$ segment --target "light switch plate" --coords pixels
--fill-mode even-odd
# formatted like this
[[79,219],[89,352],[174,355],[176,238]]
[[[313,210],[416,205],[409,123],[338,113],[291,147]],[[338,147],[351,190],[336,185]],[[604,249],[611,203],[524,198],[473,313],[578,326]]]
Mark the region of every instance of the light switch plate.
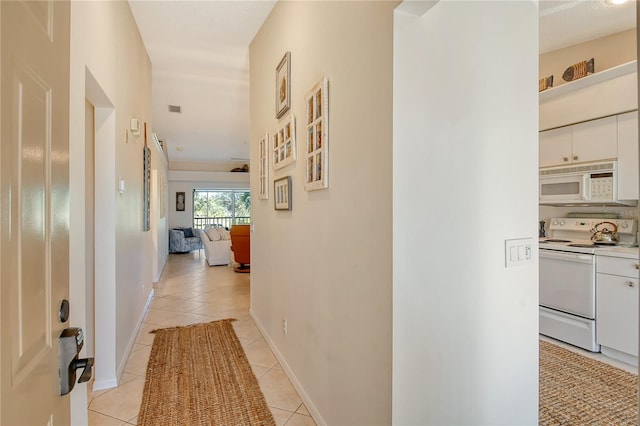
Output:
[[520,239],[511,239],[505,240],[505,267],[510,268],[508,267],[520,266],[524,265],[532,261],[532,256],[533,238],[522,238]]

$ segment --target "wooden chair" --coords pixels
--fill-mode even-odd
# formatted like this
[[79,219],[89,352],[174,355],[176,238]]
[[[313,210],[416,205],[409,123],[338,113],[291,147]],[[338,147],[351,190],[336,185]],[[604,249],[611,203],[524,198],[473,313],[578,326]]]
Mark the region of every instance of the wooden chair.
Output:
[[250,225],[246,224],[247,225],[233,225],[230,230],[231,244],[231,249],[234,254],[234,258],[235,262],[240,264],[240,267],[235,268],[235,272],[250,272]]

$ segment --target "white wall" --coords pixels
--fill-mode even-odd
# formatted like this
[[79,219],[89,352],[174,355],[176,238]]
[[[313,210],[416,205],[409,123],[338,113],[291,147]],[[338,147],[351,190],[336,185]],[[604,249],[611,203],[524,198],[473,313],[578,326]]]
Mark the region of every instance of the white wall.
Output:
[[537,242],[537,133],[538,113],[537,74],[537,8],[535,2],[440,2],[421,17],[397,11],[394,26],[393,243],[393,424],[461,425],[538,424],[538,276],[537,243],[533,243],[533,260],[525,266],[505,268],[505,239],[528,237]]
[[[297,118],[297,163],[271,173],[269,181],[288,175],[292,177],[293,211],[274,211],[272,195],[268,200],[258,200],[258,175],[251,175],[253,232],[252,239],[251,313],[301,392],[310,410],[318,422],[334,425],[387,425],[391,423],[391,247],[392,60],[393,10],[397,2],[372,1],[356,2],[321,2],[278,2],[252,43],[250,50],[250,76],[251,170],[258,170],[258,141],[265,132],[274,133],[279,122],[275,117],[275,89],[274,70],[285,53],[291,51],[291,111]],[[305,95],[325,75],[329,82],[329,189],[304,192],[305,159]],[[288,335],[284,335],[281,324],[283,316],[288,319]]]
[[[148,124],[149,142],[152,130],[151,109],[151,64],[139,34],[127,2],[71,2],[70,185],[70,255],[72,263],[70,281],[71,325],[85,327],[86,322],[85,301],[85,178],[85,98],[96,107],[96,187],[96,316],[95,373],[97,380],[94,389],[115,385],[133,340],[146,303],[152,291],[153,272],[151,267],[153,258],[159,254],[154,249],[152,232],[142,232],[142,167],[143,136],[126,135],[130,118],[135,117]],[[72,409],[79,425],[86,414],[86,401],[77,404],[78,397],[72,396]],[[152,151],[152,169],[166,176],[166,163],[160,162],[161,154],[150,144]],[[118,179],[126,180],[126,193],[118,194]]]

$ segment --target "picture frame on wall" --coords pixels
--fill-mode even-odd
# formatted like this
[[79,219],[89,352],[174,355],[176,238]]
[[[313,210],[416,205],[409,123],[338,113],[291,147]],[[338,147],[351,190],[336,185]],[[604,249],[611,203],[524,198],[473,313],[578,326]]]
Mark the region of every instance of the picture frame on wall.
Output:
[[297,158],[295,118],[292,113],[286,120],[282,122],[280,127],[273,135],[272,157],[273,167],[275,171],[295,162]]
[[262,138],[259,142],[259,199],[269,199],[269,150],[270,152],[269,143],[269,133],[265,133]]
[[291,176],[287,176],[282,178],[281,178],[274,181],[274,206],[275,210],[292,210],[292,199],[291,180]]
[[176,192],[176,211],[185,211],[186,198],[185,197],[185,192]]
[[[151,186],[150,188],[151,180],[151,152],[149,148],[145,145],[143,149],[143,231],[150,231],[150,217],[151,195]],[[146,126],[145,128],[145,138],[146,136]]]
[[329,102],[328,79],[324,76],[320,81],[315,84],[307,94],[305,98],[306,110],[306,138],[305,151],[306,155],[305,190],[310,191],[328,188],[329,132]]
[[289,51],[287,51],[276,68],[276,98],[276,118],[280,118],[290,109],[291,99],[291,87],[290,83],[291,65],[291,55]]

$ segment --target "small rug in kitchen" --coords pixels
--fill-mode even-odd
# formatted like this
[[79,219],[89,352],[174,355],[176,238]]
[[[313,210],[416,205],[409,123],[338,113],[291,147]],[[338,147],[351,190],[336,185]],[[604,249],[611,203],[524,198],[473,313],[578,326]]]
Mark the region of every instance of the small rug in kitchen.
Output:
[[637,425],[638,413],[638,376],[601,362],[570,351],[548,342],[540,341],[540,379],[539,424],[544,426],[557,425]]
[[275,422],[242,347],[232,327],[230,319],[208,323],[155,330],[156,334],[148,363],[141,407],[138,418],[138,425],[225,425],[256,425],[275,426]]

